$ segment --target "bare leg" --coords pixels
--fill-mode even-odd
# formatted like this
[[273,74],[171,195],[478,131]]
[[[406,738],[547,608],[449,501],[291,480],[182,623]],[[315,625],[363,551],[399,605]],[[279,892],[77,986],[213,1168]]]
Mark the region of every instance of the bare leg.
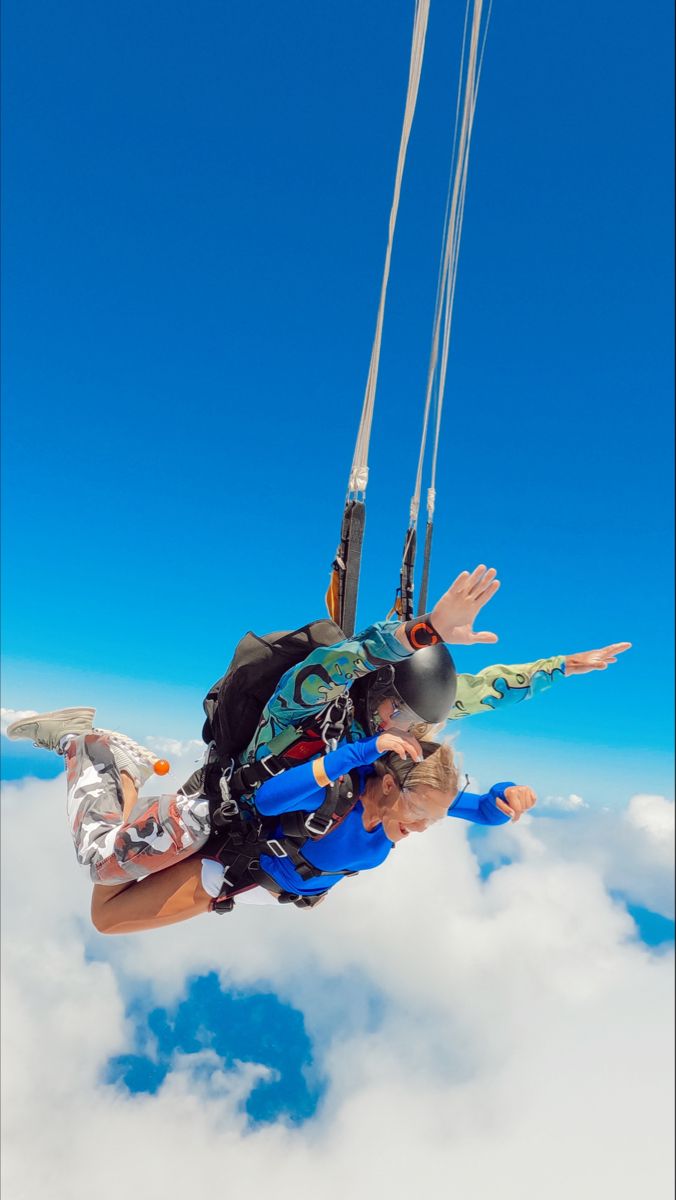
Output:
[[124,770],[121,774],[121,779],[123,795],[123,821],[127,821],[131,812],[135,805],[138,798],[138,790],[135,784],[129,775]]
[[209,911],[213,900],[201,887],[201,856],[195,856],[137,882],[130,882],[119,885],[95,885],[93,889],[91,915],[94,926],[100,933],[119,934],[144,931],[180,922]]

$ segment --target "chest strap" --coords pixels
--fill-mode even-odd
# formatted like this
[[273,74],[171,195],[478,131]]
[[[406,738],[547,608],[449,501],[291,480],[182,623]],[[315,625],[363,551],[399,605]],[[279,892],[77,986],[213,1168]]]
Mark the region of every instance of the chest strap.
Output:
[[[327,888],[310,896],[288,892],[269,874],[261,866],[259,856],[288,857],[304,880],[326,874],[306,861],[296,848],[287,843],[285,848],[280,840],[273,838],[263,838],[261,829],[241,832],[232,831],[222,842],[219,848],[214,847],[211,852],[225,868],[224,881],[219,895],[212,906],[212,911],[219,913],[230,912],[234,906],[234,895],[252,885],[263,886],[276,897],[279,903],[292,903],[298,907],[311,907],[326,895]],[[330,873],[349,875],[358,872],[342,871]]]
[[[237,812],[220,824],[212,833],[202,851],[207,857],[213,857],[222,864],[225,870],[224,886],[231,892],[248,885],[259,870],[261,857],[288,858],[300,877],[304,882],[324,876],[355,875],[356,871],[336,869],[325,871],[309,862],[302,853],[301,847],[308,839],[307,831],[297,838],[283,832],[281,836],[276,836],[279,823],[279,817],[261,818],[258,814]],[[268,888],[268,876],[262,872],[265,877],[259,881]],[[300,813],[298,817],[305,817],[309,814]]]
[[355,770],[326,787],[324,799],[320,806],[312,812],[300,811],[282,813],[278,819],[285,837],[300,841],[321,839],[334,829],[354,808],[359,798],[359,773]]

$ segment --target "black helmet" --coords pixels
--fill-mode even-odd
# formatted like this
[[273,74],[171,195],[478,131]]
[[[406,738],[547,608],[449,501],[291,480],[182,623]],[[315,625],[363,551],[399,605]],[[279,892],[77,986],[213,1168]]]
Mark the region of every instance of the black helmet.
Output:
[[390,698],[409,709],[416,722],[434,724],[447,719],[455,702],[457,687],[457,676],[453,659],[446,645],[439,644],[419,649],[395,666],[382,667],[369,678],[367,706],[369,727],[373,733],[378,732],[377,707],[382,701]]

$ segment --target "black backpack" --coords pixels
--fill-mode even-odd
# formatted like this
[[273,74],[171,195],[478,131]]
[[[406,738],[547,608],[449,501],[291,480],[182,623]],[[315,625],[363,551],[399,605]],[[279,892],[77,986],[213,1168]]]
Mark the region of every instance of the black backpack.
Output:
[[332,645],[345,639],[342,631],[331,619],[319,619],[293,631],[277,632],[259,636],[250,631],[240,640],[225,674],[212,686],[203,702],[206,718],[202,733],[203,740],[214,747],[219,760],[225,765],[243,753],[255,735],[263,711],[285,672],[302,661],[315,649]]

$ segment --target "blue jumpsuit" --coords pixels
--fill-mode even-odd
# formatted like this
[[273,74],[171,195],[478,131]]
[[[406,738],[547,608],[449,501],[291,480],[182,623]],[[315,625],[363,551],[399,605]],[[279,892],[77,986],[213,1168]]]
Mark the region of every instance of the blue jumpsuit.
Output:
[[[362,871],[381,865],[394,847],[381,826],[370,832],[363,827],[363,805],[358,801],[355,807],[337,827],[323,838],[316,840],[308,839],[301,847],[302,854],[310,863],[324,871]],[[325,790],[316,783],[312,762],[307,762],[267,781],[256,793],[256,806],[263,815],[270,816],[293,811],[314,811],[322,804]],[[361,792],[371,772],[369,768],[381,755],[376,746],[376,736],[361,741],[347,744],[324,756],[323,765],[327,776],[333,780],[357,768]],[[495,806],[495,798],[504,799],[504,793],[511,783],[496,783],[485,796],[464,792],[449,806],[448,815],[484,825],[499,825],[510,819]],[[345,876],[340,874],[324,875],[305,881],[300,876],[289,859],[262,855],[260,865],[285,891],[302,895],[314,895],[334,886]],[[273,836],[282,837],[281,826]]]

